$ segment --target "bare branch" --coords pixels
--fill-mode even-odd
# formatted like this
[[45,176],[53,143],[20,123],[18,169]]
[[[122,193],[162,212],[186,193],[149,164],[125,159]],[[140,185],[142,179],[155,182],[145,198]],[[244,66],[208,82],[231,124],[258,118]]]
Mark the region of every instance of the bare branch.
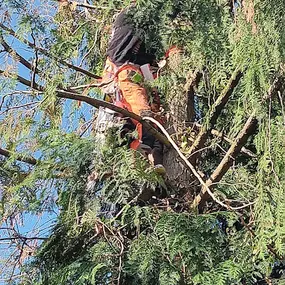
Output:
[[0,238],[0,241],[6,241],[21,240],[27,241],[28,240],[47,240],[47,238],[39,237],[28,237],[22,236],[18,235],[20,236],[14,237]]

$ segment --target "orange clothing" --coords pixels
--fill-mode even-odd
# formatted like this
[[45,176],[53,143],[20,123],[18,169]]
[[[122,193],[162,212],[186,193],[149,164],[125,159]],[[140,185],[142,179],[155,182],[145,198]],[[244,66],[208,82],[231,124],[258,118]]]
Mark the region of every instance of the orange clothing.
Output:
[[122,67],[124,68],[119,69],[117,76],[118,80],[118,86],[121,92],[121,94],[128,106],[127,108],[135,114],[140,115],[142,110],[151,110],[148,100],[148,97],[145,88],[140,85],[141,82],[136,81],[139,80],[143,81],[143,77],[141,72],[139,68],[133,65],[128,64]]
[[142,110],[150,110],[151,108],[149,103],[147,94],[145,88],[140,85],[143,81],[143,76],[140,70],[140,67],[136,65],[127,63],[119,67],[117,67],[108,57],[102,75],[102,83],[109,83],[101,88],[105,94],[114,94],[117,88],[120,90],[121,100],[125,105],[126,109],[139,115]]

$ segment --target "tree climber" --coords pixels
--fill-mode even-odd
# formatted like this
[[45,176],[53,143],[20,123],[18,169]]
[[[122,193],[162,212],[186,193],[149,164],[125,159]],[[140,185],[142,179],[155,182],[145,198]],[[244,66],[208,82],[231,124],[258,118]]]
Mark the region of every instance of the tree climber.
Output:
[[[105,100],[116,103],[115,104],[143,117],[146,116],[152,116],[160,110],[160,100],[157,92],[154,89],[152,93],[148,95],[146,90],[142,85],[145,80],[153,80],[154,77],[151,68],[155,61],[155,55],[147,53],[143,42],[143,38],[140,32],[135,30],[128,19],[127,10],[123,10],[116,18],[112,28],[112,34],[107,47],[107,58],[102,78],[102,83],[108,83],[102,88],[105,95]],[[138,139],[132,141],[130,147],[136,150],[141,150],[152,156],[155,168],[158,173],[166,173],[162,164],[163,156],[163,145],[153,136],[144,130],[142,126],[139,122],[132,120],[133,123],[138,133]]]

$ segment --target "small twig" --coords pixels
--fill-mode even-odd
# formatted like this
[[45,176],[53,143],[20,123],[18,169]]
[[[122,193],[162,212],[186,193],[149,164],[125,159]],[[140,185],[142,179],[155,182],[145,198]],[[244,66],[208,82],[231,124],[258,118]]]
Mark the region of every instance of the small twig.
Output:
[[37,102],[32,102],[21,105],[15,106],[8,108],[0,113],[0,115],[1,115],[10,111],[16,109],[24,108],[32,105],[41,103],[41,101],[35,101]]
[[109,84],[114,80],[112,79],[106,82],[97,83],[91,82],[90,84],[86,84],[77,86],[71,87],[66,88],[67,91],[70,90],[87,89],[86,88],[98,87],[99,88],[105,86]]
[[280,101],[282,113],[283,119],[283,123],[285,126],[285,115],[284,106],[283,99],[281,95],[281,93],[279,90],[277,93]]
[[94,43],[93,44],[91,47],[87,52],[82,58],[81,62],[80,62],[79,66],[83,66],[82,65],[84,61],[94,48],[96,45],[98,33],[98,30],[96,30]]
[[[36,80],[36,73],[38,69],[37,70],[38,60],[38,50],[35,50],[35,60],[33,65],[31,66],[33,67],[31,71],[32,71],[32,77],[31,82],[32,82],[31,86],[33,86],[33,84]],[[36,40],[34,36],[33,32],[32,30],[31,36],[33,40],[34,44],[35,46],[36,44]]]

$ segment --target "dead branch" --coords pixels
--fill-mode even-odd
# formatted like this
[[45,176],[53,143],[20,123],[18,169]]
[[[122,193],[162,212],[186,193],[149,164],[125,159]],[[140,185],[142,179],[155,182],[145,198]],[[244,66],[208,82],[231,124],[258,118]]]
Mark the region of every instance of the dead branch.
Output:
[[210,193],[206,190],[213,188],[213,185],[220,181],[225,174],[228,170],[233,164],[235,157],[237,156],[249,137],[251,135],[257,124],[257,121],[255,117],[255,112],[248,118],[246,123],[241,131],[238,135],[234,142],[231,146],[222,160],[218,166],[214,171],[210,177],[206,182],[207,187],[203,186],[201,192],[197,195],[192,204],[192,208],[196,208],[198,205],[201,210],[206,201],[210,198]]
[[243,74],[240,70],[236,70],[233,74],[227,85],[218,98],[212,106],[207,116],[207,120],[200,130],[200,131],[197,136],[189,151],[190,154],[204,146],[205,143],[208,137],[210,131],[213,127],[217,120],[222,110],[228,101],[235,88],[238,84]]
[[44,55],[55,60],[64,65],[76,71],[86,75],[92,78],[99,79],[101,79],[101,77],[90,72],[82,68],[69,63],[66,61],[61,59],[56,56],[50,54],[50,52],[41,47],[36,46],[35,44],[17,35],[17,33],[13,30],[0,23],[0,28],[1,28],[20,41],[27,45],[31,48],[42,53]]

